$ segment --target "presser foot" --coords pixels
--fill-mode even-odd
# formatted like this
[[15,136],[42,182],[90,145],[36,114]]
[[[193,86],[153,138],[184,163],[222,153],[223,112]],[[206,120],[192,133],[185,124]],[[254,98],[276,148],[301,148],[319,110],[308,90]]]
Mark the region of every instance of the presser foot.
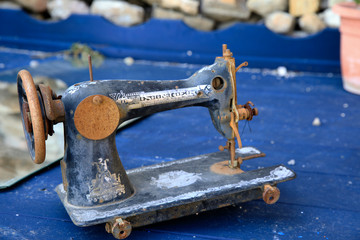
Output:
[[[239,149],[234,150],[234,154],[233,157],[231,154],[232,159],[219,162],[215,163],[211,166],[211,171],[218,174],[229,175],[240,174],[246,172],[241,169],[241,164],[246,160],[248,160],[260,157],[264,157],[267,155],[266,154],[254,148],[250,147],[246,147]],[[223,150],[224,147],[220,146],[218,149]]]
[[244,172],[241,168],[242,163],[246,160],[249,160],[255,158],[262,157],[266,157],[265,153],[263,153],[257,150],[253,150],[256,148],[252,148],[251,152],[249,147],[243,147],[245,148],[240,147],[236,149],[235,146],[235,140],[234,138],[227,141],[225,146],[220,145],[219,148],[220,151],[224,151],[226,149],[229,151],[230,157],[228,161],[225,161],[217,163],[212,166],[213,171],[218,173],[219,174],[231,175],[235,174],[239,174]]
[[210,169],[211,169],[211,171],[217,174],[229,175],[240,174],[245,172],[239,168],[241,167],[233,167],[230,165],[228,160],[223,161],[219,162],[213,164]]
[[[276,203],[281,192],[275,187],[278,183],[294,179],[296,175],[293,171],[282,165],[253,170],[237,174],[242,169],[230,169],[227,165],[227,152],[217,152],[209,154],[133,169],[127,171],[129,179],[133,186],[135,191],[132,196],[124,200],[86,207],[73,205],[67,202],[67,193],[64,189],[63,183],[57,186],[56,190],[64,206],[75,225],[82,226],[88,226],[103,223],[108,223],[106,229],[116,237],[121,238],[127,237],[132,228],[138,227],[190,215],[239,203],[262,198],[268,204]],[[262,152],[251,146],[236,150],[236,156],[246,159],[263,156]],[[213,166],[223,164],[232,174],[220,174],[213,170]]]

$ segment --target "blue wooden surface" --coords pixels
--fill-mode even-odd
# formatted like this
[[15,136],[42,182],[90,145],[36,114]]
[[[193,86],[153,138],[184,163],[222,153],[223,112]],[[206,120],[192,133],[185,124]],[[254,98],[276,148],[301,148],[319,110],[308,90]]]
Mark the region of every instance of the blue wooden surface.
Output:
[[[288,78],[279,77],[269,72],[254,69],[237,73],[239,104],[251,99],[259,109],[260,114],[250,124],[252,132],[246,127],[242,136],[243,144],[255,146],[266,153],[268,157],[246,161],[243,168],[247,170],[278,164],[285,164],[293,158],[296,163],[292,168],[297,172],[297,179],[279,185],[281,196],[279,202],[274,205],[267,205],[261,200],[254,201],[140,228],[134,230],[129,239],[348,239],[360,239],[360,207],[358,203],[360,195],[360,146],[360,97],[346,92],[342,88],[340,76],[329,74],[301,74]],[[216,131],[212,125],[207,109],[194,107],[155,114],[132,125],[117,135],[117,145],[120,156],[126,169],[212,152],[226,142]],[[82,228],[73,225],[54,190],[55,186],[61,182],[60,166],[55,165],[0,193],[0,239],[113,239],[112,235],[105,233],[104,225]],[[94,79],[113,78],[138,79],[177,79],[186,78],[202,66],[196,65],[162,64],[142,62],[127,67],[120,59],[108,59],[100,68],[94,68]],[[46,75],[62,79],[69,84],[88,79],[88,70],[84,68],[73,68],[70,63],[61,59],[42,62],[37,68],[27,67],[33,75]],[[29,63],[21,54],[6,54],[0,53],[0,61],[6,64],[4,69],[0,72],[0,80],[14,82],[19,68]],[[318,127],[312,126],[312,122],[315,117],[319,117],[323,124]]]
[[226,42],[238,61],[250,61],[253,67],[268,68],[275,68],[279,66],[285,66],[289,69],[301,71],[340,73],[339,52],[340,35],[338,29],[326,29],[320,33],[303,38],[294,38],[276,34],[268,30],[263,24],[236,24],[226,29],[209,32],[198,31],[189,27],[179,20],[159,20],[153,19],[141,25],[134,26],[129,28],[116,26],[100,16],[88,15],[73,15],[64,21],[56,22],[45,22],[39,21],[18,10],[0,10],[0,46],[12,47],[46,51],[56,51],[68,49],[75,42],[86,43],[110,57],[126,57],[130,56],[136,59],[144,59],[148,60],[206,64],[218,55],[219,47]]

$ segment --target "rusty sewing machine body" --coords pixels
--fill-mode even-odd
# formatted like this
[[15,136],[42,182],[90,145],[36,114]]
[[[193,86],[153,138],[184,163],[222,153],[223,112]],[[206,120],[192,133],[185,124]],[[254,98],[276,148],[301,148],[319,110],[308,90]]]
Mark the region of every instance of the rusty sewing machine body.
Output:
[[[265,156],[258,150],[251,147],[242,147],[238,126],[239,120],[251,120],[258,112],[251,102],[241,105],[237,104],[236,73],[241,67],[246,66],[246,62],[237,67],[229,49],[224,44],[222,57],[217,57],[214,64],[204,67],[185,80],[162,81],[112,80],[92,81],[92,71],[90,66],[90,81],[78,83],[67,89],[63,96],[56,96],[49,87],[42,85],[35,85],[29,72],[23,70],[18,73],[18,90],[25,135],[31,157],[35,163],[42,163],[45,158],[45,141],[48,135],[53,135],[53,124],[64,123],[65,145],[65,154],[61,164],[63,183],[56,188],[58,194],[73,222],[79,226],[87,226],[106,222],[106,230],[117,238],[126,238],[130,233],[132,228],[196,213],[262,197],[266,203],[271,204],[278,200],[280,192],[276,187],[277,183],[295,178],[295,173],[283,165],[243,172],[240,167],[244,160]],[[219,152],[125,171],[116,149],[115,136],[118,126],[124,121],[158,112],[188,106],[203,106],[208,108],[215,128],[227,139],[226,146],[219,146]],[[238,143],[238,149],[235,145],[236,138]],[[230,154],[223,151],[226,148]]]

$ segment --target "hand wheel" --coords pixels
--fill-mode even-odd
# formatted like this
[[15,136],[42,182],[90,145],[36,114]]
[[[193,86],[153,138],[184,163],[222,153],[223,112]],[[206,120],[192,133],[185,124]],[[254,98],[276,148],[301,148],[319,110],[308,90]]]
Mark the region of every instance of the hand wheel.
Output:
[[35,163],[40,164],[45,161],[46,149],[45,143],[46,137],[46,131],[45,112],[41,96],[35,85],[32,77],[30,73],[26,70],[21,70],[17,76],[17,83],[19,100],[20,108],[22,119],[23,127],[28,148],[32,159]]

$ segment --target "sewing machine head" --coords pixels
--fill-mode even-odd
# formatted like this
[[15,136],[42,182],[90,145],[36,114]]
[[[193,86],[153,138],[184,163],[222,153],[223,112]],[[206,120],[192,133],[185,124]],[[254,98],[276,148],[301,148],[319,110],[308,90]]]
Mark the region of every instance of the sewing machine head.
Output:
[[[53,135],[53,124],[63,122],[65,127],[65,155],[62,161],[63,179],[65,189],[68,193],[68,201],[73,204],[89,206],[89,205],[112,201],[117,198],[127,198],[134,192],[119,159],[115,144],[115,132],[119,125],[126,120],[151,114],[162,111],[189,106],[203,106],[208,108],[214,125],[218,132],[228,139],[227,145],[219,149],[227,148],[230,152],[229,163],[229,168],[239,168],[243,160],[235,158],[235,137],[241,149],[241,142],[237,125],[239,120],[251,120],[253,115],[257,115],[257,108],[251,109],[251,101],[244,105],[237,105],[236,80],[236,72],[243,66],[247,66],[247,61],[236,68],[234,59],[229,49],[224,44],[223,49],[223,56],[217,57],[214,64],[204,67],[185,80],[157,81],[117,80],[92,80],[92,73],[89,81],[78,83],[68,88],[62,97],[56,96],[49,87],[42,85],[35,86],[30,73],[25,70],[20,71],[18,75],[18,90],[25,135],[31,156],[35,163],[42,163],[45,158],[45,141],[48,135]],[[114,173],[119,174],[119,181],[122,185],[119,193],[108,196],[102,196],[102,191],[97,195],[91,195],[92,186],[84,186],[83,181],[93,182],[104,167]],[[90,62],[90,74],[92,72]]]
[[[238,129],[238,120],[250,120],[258,113],[256,108],[252,108],[251,101],[244,105],[237,105],[236,78],[236,72],[243,66],[247,66],[246,62],[236,67],[235,60],[227,47],[223,44],[223,55],[216,58],[215,63],[199,70],[186,80],[158,81],[118,80],[93,80],[90,67],[90,81],[78,83],[67,89],[63,96],[56,96],[49,87],[42,85],[35,86],[30,73],[25,70],[20,71],[18,75],[18,85],[19,99],[25,134],[31,156],[35,163],[42,163],[45,158],[45,141],[48,135],[53,135],[53,124],[64,122],[65,144],[65,154],[61,164],[63,182],[58,191],[69,213],[76,224],[86,225],[107,221],[110,217],[99,216],[91,220],[83,221],[79,217],[80,213],[71,215],[76,205],[80,210],[86,206],[89,210],[93,207],[101,208],[104,204],[119,204],[129,199],[133,199],[143,191],[131,182],[120,161],[115,144],[115,136],[118,126],[124,121],[162,111],[190,106],[203,106],[208,108],[215,128],[228,140],[225,147],[219,146],[220,150],[229,149],[230,155],[226,160],[226,168],[234,173],[241,173],[240,167],[243,157],[236,157],[235,148],[235,138],[240,148],[242,147]],[[268,198],[269,203],[276,202],[278,198],[276,190],[272,189],[273,199]],[[221,174],[223,170],[215,167],[213,171]]]
[[[103,140],[113,135],[120,124],[129,119],[150,114],[161,111],[190,106],[204,106],[208,108],[215,128],[227,139],[232,142],[236,136],[241,149],[241,141],[238,132],[237,122],[244,119],[251,120],[253,116],[257,114],[257,108],[251,109],[251,101],[244,105],[237,105],[236,80],[236,73],[242,66],[247,66],[247,61],[236,67],[231,51],[223,44],[223,56],[217,57],[214,64],[204,67],[185,80],[163,81],[110,80],[92,80],[92,70],[90,81],[78,83],[67,89],[63,97],[57,97],[50,88],[41,84],[35,86],[30,73],[25,70],[18,72],[18,82],[19,100],[23,118],[24,130],[31,156],[35,163],[42,163],[45,158],[45,141],[48,135],[53,135],[53,125],[63,121],[66,126],[65,135],[76,135],[78,140],[84,139],[91,140]],[[65,148],[73,148],[68,143]],[[233,162],[230,166],[239,166]]]

